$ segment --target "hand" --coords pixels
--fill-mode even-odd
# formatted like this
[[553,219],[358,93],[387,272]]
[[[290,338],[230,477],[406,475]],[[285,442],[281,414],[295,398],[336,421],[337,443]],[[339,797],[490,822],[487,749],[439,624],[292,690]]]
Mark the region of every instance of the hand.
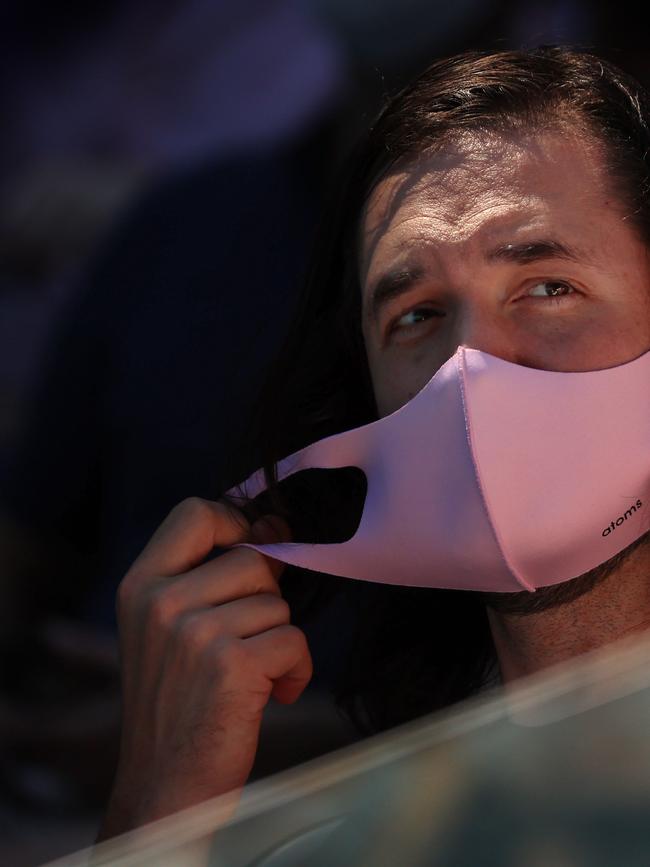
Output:
[[247,779],[255,757],[263,711],[272,695],[284,705],[296,701],[312,677],[312,662],[304,633],[290,623],[289,605],[282,599],[277,580],[285,565],[246,547],[229,551],[208,562],[203,562],[215,546],[229,546],[242,541],[269,542],[289,539],[288,525],[272,515],[250,526],[239,510],[224,503],[190,498],[172,510],[124,578],[117,593],[122,667],[123,713],[120,758],[101,840],[226,792],[240,791]]

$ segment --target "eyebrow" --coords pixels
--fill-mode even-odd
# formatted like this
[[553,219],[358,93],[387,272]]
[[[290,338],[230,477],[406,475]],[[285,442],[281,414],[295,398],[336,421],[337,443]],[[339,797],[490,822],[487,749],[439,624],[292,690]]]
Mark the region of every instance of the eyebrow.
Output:
[[[543,239],[517,244],[507,244],[501,245],[485,253],[485,260],[491,263],[504,262],[524,265],[543,260],[558,259],[580,263],[585,263],[585,257],[573,248],[563,243],[550,239]],[[368,307],[371,317],[376,319],[382,307],[408,291],[427,273],[421,265],[412,267],[402,267],[389,271],[378,280],[372,292]]]

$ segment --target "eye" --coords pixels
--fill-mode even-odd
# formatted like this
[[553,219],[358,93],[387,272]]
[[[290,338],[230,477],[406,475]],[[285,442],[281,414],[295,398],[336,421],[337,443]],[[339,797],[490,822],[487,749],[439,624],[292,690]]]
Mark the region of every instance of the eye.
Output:
[[408,311],[394,321],[390,329],[391,331],[407,329],[415,327],[427,321],[431,318],[444,316],[444,314],[427,307],[417,307]]
[[564,299],[577,294],[575,289],[569,284],[562,281],[544,280],[533,285],[524,297],[528,297],[541,298],[545,300],[556,304],[560,304],[564,303]]
[[[564,281],[552,280],[543,280],[532,284],[518,300],[531,301],[539,306],[541,298],[541,307],[559,307],[572,303],[575,297],[581,295],[572,285]],[[401,334],[403,339],[411,332],[416,332],[432,318],[443,318],[446,314],[441,311],[424,306],[420,306],[407,311],[393,321],[388,328],[388,334]]]

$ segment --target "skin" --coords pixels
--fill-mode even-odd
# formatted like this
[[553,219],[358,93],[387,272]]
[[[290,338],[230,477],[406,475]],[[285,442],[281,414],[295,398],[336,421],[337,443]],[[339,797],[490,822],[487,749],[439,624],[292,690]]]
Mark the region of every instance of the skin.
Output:
[[[436,157],[427,157],[384,179],[375,189],[362,223],[363,253],[359,273],[366,303],[383,271],[417,257],[427,276],[372,318],[365,303],[364,334],[380,415],[390,413],[410,399],[463,342],[519,364],[553,370],[576,371],[604,368],[634,359],[650,347],[650,267],[645,248],[636,236],[620,202],[604,185],[597,147],[562,133],[528,138],[466,138]],[[294,703],[306,687],[314,669],[304,633],[290,622],[290,612],[277,584],[284,565],[247,548],[234,548],[206,561],[213,549],[247,541],[290,541],[289,526],[271,515],[252,526],[230,505],[192,498],[171,511],[122,581],[117,595],[123,693],[120,759],[100,841],[221,794],[231,795],[221,822],[234,810],[255,758],[263,712],[271,697],[284,704]],[[650,624],[650,565],[647,549],[638,551],[592,591],[567,604],[524,617],[490,610],[490,623],[504,678],[506,682]],[[521,265],[507,257],[488,262],[483,254],[492,247],[551,238],[582,252],[580,262],[554,257]],[[539,297],[539,283],[550,280],[575,287],[576,295],[564,307]]]
[[239,511],[223,503],[190,497],[172,510],[120,583],[117,601],[122,669],[122,735],[119,760],[113,788],[98,840],[102,841],[217,796],[229,794],[214,818],[220,824],[232,816],[255,759],[264,709],[272,696],[283,705],[295,702],[311,679],[313,667],[304,632],[291,624],[289,608],[281,596],[278,580],[285,566],[248,548],[235,548],[203,563],[215,547],[227,547],[242,542],[290,541],[289,527],[272,515],[250,526]]
[[[606,181],[601,147],[589,137],[558,129],[526,134],[468,134],[438,152],[397,168],[378,183],[368,200],[361,225],[359,275],[363,296],[363,332],[379,415],[386,416],[411,399],[462,344],[532,368],[566,372],[605,369],[635,359],[650,348],[650,258],[619,193]],[[506,683],[650,626],[650,545],[645,544],[593,580],[590,572],[576,591],[571,582],[550,590],[545,607],[543,591],[509,596],[538,598],[529,608],[521,598],[512,612],[492,595],[486,597],[490,625],[502,676]],[[551,250],[531,261],[487,254],[508,245],[531,244],[540,240],[556,242],[572,252],[570,259]],[[402,272],[418,269],[420,275],[375,309],[372,300],[380,280],[391,271]]]

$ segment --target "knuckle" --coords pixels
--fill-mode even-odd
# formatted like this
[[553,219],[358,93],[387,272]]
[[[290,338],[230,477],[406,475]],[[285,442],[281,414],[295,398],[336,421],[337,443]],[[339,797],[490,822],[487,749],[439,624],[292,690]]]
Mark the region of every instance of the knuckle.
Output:
[[118,585],[115,597],[115,607],[117,615],[120,620],[132,614],[133,612],[142,610],[142,601],[146,596],[146,585],[141,581],[141,577],[133,570],[129,570]]
[[210,511],[210,507],[207,500],[195,496],[191,496],[184,499],[173,508],[171,513],[178,516],[189,519],[196,519],[200,518]]
[[135,599],[135,588],[134,583],[127,574],[122,580],[118,586],[116,596],[116,601],[118,616],[122,616],[133,607]]
[[248,530],[248,522],[243,513],[222,500],[214,501],[195,496],[185,498],[170,511],[170,518],[187,524],[206,523],[213,524],[217,516],[221,523],[235,525],[242,533]]
[[148,607],[148,619],[155,628],[166,629],[174,622],[179,610],[179,606],[174,592],[168,587],[157,588],[152,594],[149,600]]
[[199,650],[203,649],[218,633],[219,629],[219,625],[212,622],[208,622],[205,618],[195,614],[187,616],[181,619],[177,627],[177,632],[178,638],[183,646]]
[[228,673],[245,667],[248,663],[248,654],[242,640],[233,636],[223,636],[214,641],[215,658],[216,666],[221,673]]

